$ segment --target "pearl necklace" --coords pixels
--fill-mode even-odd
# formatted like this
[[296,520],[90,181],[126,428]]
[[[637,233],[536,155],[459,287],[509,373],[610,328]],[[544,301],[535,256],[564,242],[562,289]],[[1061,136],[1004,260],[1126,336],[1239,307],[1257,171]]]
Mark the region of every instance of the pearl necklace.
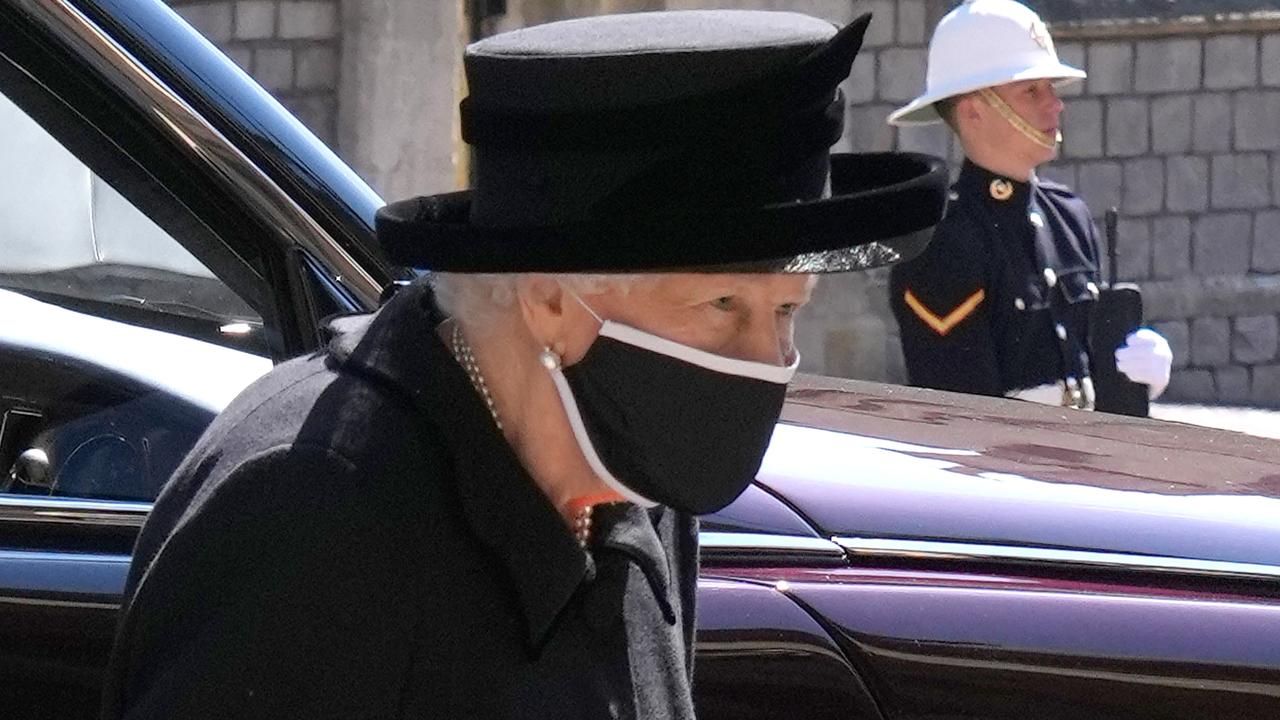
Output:
[[[498,430],[503,431],[503,425],[497,412],[495,404],[472,351],[463,334],[459,323],[454,319],[451,335],[451,349],[455,358],[467,374],[473,386],[482,397]],[[566,506],[569,511],[571,529],[580,547],[585,550],[589,544],[592,527],[592,519],[594,506],[599,503],[617,500],[613,493],[583,496],[572,500]]]

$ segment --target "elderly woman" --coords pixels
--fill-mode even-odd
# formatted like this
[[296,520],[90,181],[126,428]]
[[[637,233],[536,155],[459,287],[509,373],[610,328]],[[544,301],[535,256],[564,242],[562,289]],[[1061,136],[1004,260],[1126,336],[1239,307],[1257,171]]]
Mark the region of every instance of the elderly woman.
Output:
[[508,718],[690,718],[698,514],[725,507],[753,480],[799,358],[792,343],[794,313],[808,301],[816,272],[859,269],[903,256],[940,216],[947,177],[939,162],[912,156],[829,157],[842,127],[838,85],[858,50],[866,18],[842,30],[800,14],[695,12],[606,17],[548,25],[490,38],[467,49],[470,96],[462,107],[464,136],[475,148],[475,190],[394,203],[379,215],[378,237],[394,260],[430,271],[372,315],[337,319],[326,350],[282,365],[245,392],[212,425],[167,486],[139,540],[104,704],[109,718]]

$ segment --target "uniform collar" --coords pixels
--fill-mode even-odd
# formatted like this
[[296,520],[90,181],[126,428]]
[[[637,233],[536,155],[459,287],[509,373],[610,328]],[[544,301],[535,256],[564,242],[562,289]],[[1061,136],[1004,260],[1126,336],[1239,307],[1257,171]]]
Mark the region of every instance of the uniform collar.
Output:
[[1021,209],[1025,211],[1030,202],[1034,182],[1019,181],[991,171],[976,164],[966,158],[956,183],[958,191],[962,197],[979,198],[993,207],[1001,209]]
[[434,329],[442,319],[425,282],[419,281],[399,291],[383,308],[373,315],[343,317],[329,323],[334,336],[328,352],[347,371],[359,373],[408,400],[419,409],[445,438],[446,450],[454,464],[453,479],[466,520],[476,538],[501,560],[515,587],[527,624],[527,638],[531,652],[537,654],[554,622],[589,573],[588,560],[558,512],[528,474],[492,420],[487,407]]

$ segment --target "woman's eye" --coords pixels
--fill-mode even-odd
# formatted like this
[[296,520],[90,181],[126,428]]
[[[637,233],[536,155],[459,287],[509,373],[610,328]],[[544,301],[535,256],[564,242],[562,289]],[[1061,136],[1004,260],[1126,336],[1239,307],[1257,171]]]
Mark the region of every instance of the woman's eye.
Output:
[[718,310],[731,311],[734,309],[734,298],[731,296],[722,296],[711,301],[711,305]]

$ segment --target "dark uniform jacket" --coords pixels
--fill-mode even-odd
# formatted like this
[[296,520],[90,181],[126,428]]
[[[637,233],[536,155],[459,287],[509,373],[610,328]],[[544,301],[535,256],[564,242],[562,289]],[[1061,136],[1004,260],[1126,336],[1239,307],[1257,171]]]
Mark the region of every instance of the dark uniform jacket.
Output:
[[696,578],[696,519],[662,508],[646,511],[625,503],[597,509],[593,552],[583,553],[561,516],[528,476],[433,327],[437,320],[427,289],[411,285],[375,315],[340,319],[328,351],[284,364],[252,386],[217,418],[166,487],[138,540],[104,703],[107,718],[692,718],[690,687]]
[[1096,232],[1086,204],[1062,185],[1039,180],[1029,183],[1013,181],[966,161],[952,190],[950,207],[926,251],[912,261],[896,266],[891,275],[891,305],[898,321],[909,380],[913,385],[996,396],[1020,389],[1089,376],[1088,336],[1089,309],[1098,296],[1098,260]]

